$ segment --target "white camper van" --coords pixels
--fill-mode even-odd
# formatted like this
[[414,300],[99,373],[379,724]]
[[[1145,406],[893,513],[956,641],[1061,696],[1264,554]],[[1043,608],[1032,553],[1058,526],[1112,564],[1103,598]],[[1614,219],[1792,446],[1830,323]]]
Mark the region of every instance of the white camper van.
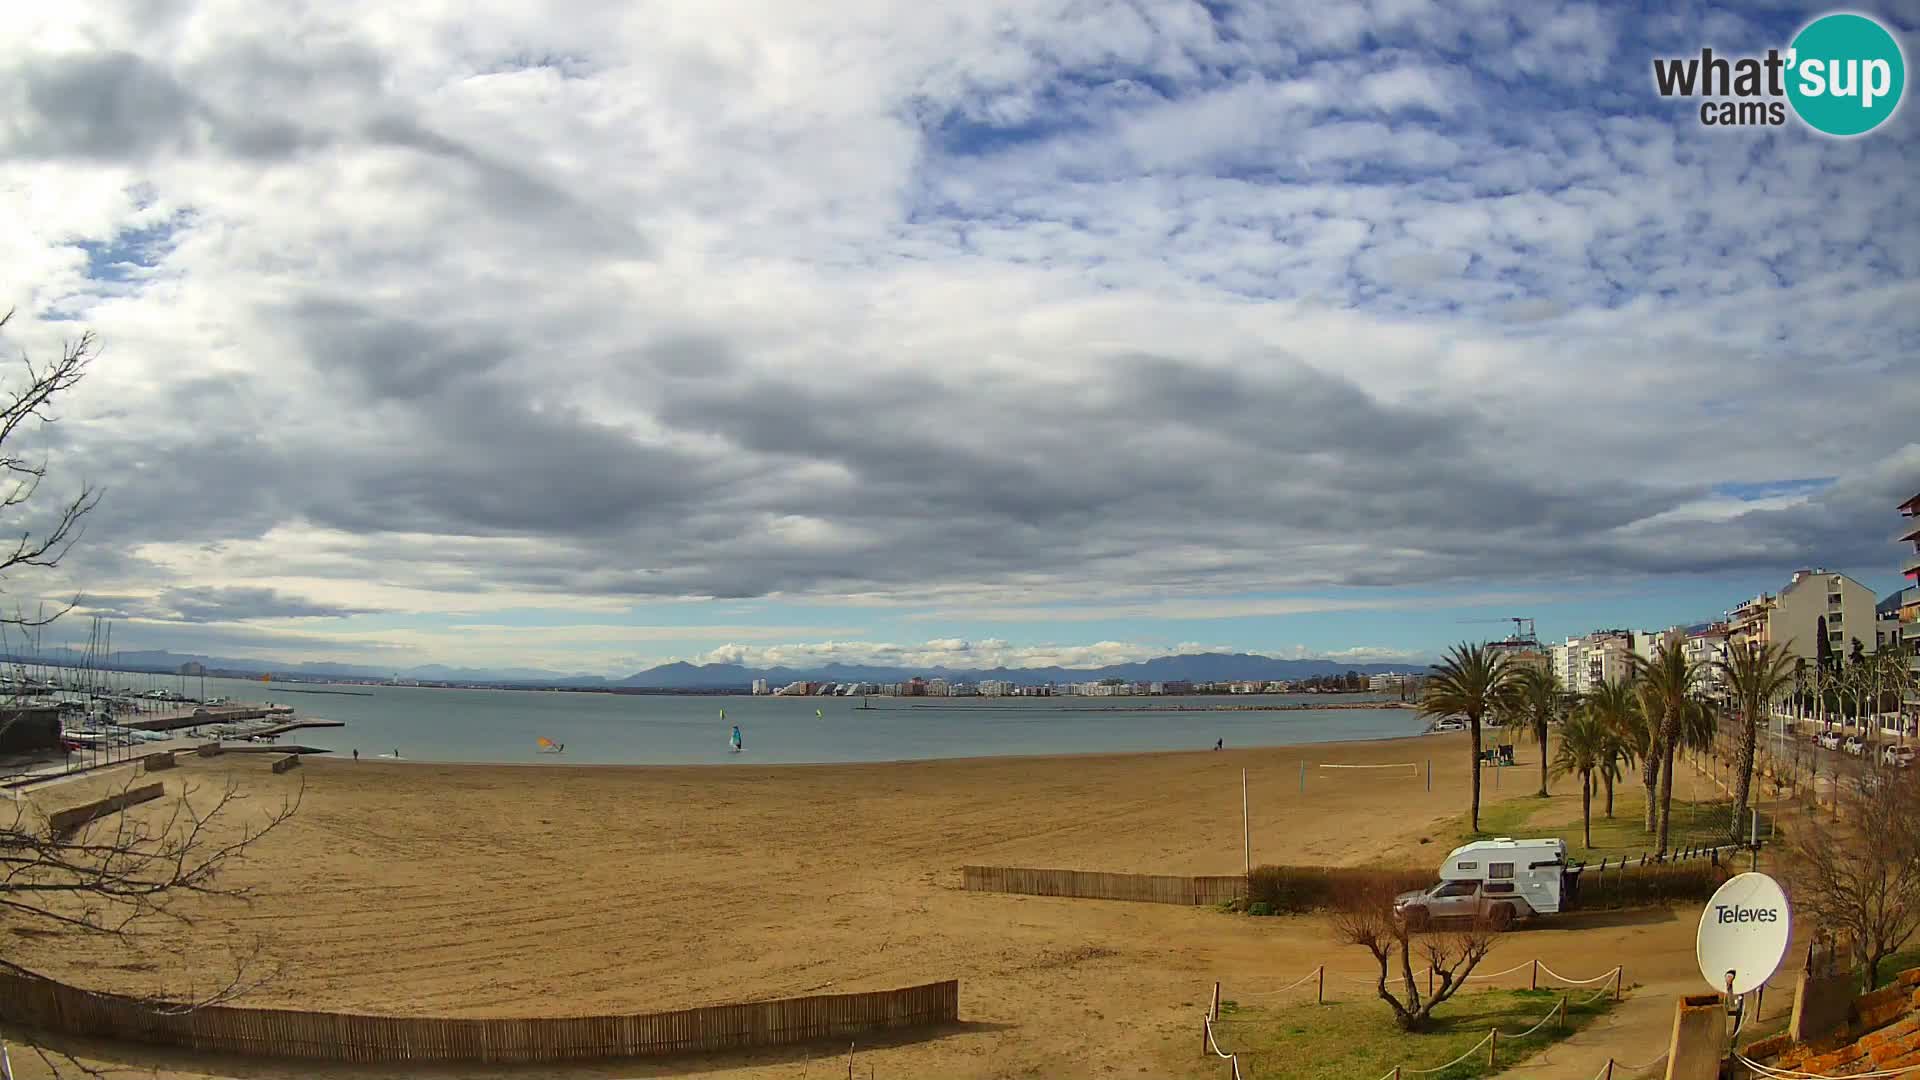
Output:
[[1429,888],[1399,895],[1394,904],[1395,913],[1415,929],[1443,919],[1484,919],[1496,926],[1560,911],[1570,905],[1579,870],[1568,870],[1565,841],[1559,838],[1521,840],[1498,838],[1466,844],[1451,852],[1440,869],[1440,883]]

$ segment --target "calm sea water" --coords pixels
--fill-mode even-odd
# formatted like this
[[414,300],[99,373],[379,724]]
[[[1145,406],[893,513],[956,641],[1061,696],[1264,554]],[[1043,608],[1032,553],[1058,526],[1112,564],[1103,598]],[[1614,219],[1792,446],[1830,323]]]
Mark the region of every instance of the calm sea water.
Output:
[[[1412,709],[1169,712],[1126,706],[1311,703],[1327,699],[1295,695],[1176,698],[869,699],[873,708],[862,711],[859,698],[814,698],[657,696],[283,684],[207,679],[206,694],[293,705],[299,716],[346,721],[345,729],[302,729],[288,739],[346,754],[357,747],[363,757],[399,752],[403,758],[435,761],[663,764],[826,763],[990,756],[1207,749],[1219,738],[1232,748],[1407,736],[1420,732],[1426,724]],[[540,754],[535,742],[541,735],[566,746],[562,755]],[[744,753],[728,752],[728,731],[737,723],[743,730]],[[156,679],[153,685],[177,687],[178,681]]]

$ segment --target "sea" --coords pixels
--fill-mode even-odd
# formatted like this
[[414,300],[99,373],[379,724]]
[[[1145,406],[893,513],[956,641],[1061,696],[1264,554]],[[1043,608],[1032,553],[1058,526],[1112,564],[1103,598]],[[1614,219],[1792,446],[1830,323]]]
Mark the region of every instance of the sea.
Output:
[[[1419,713],[1401,708],[1278,709],[1273,706],[1326,704],[1323,695],[1211,695],[1194,697],[912,698],[855,698],[652,695],[284,683],[204,679],[206,696],[291,705],[297,717],[343,721],[346,727],[300,729],[281,740],[349,755],[452,762],[735,765],[897,761],[973,757],[1210,749],[1220,739],[1229,749],[1413,736],[1427,727]],[[182,689],[179,678],[153,676],[154,688]],[[540,751],[541,737],[565,747],[560,755]],[[1356,704],[1387,699],[1344,694],[1336,700]],[[729,750],[730,731],[741,728],[743,750]],[[202,679],[188,678],[184,692],[199,696]],[[1234,710],[1197,711],[1226,704]]]

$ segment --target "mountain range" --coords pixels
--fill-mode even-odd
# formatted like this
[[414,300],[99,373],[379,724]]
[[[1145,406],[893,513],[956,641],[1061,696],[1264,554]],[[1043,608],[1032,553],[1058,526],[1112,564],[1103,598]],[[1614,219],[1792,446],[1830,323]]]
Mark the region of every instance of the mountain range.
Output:
[[[694,664],[678,662],[656,666],[615,681],[595,675],[513,667],[481,669],[432,664],[397,670],[326,661],[282,662],[174,653],[162,650],[115,651],[112,666],[119,670],[174,674],[185,664],[198,663],[210,673],[253,675],[269,673],[310,678],[334,677],[361,680],[407,679],[428,682],[656,689],[747,689],[755,679],[765,679],[776,688],[791,682],[902,682],[917,676],[967,682],[1002,680],[1023,684],[1121,679],[1131,682],[1258,680],[1294,680],[1353,671],[1370,674],[1421,669],[1422,663],[1362,664],[1320,659],[1284,659],[1255,654],[1196,653],[1164,656],[1145,661],[1092,668],[1059,667],[967,669],[939,667],[920,669],[836,663],[806,668],[754,668],[736,664]],[[80,650],[57,648],[8,656],[8,661],[76,667],[94,663]]]

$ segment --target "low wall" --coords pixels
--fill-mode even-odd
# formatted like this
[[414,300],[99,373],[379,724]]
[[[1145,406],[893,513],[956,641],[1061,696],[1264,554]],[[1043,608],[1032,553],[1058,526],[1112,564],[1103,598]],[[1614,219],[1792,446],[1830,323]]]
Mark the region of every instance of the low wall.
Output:
[[284,773],[299,766],[301,761],[299,754],[285,756],[276,760],[271,765],[271,771],[276,774]]
[[958,1018],[958,980],[866,993],[812,996],[639,1015],[562,1018],[464,1019],[380,1016],[220,1006],[179,1013],[158,1012],[134,999],[86,991],[41,978],[0,972],[0,1021],[67,1034],[240,1054],[361,1063],[397,1062],[518,1063],[696,1054],[847,1038],[858,1034],[955,1023]]
[[1245,876],[1181,876],[1126,874],[1055,869],[967,866],[963,867],[963,888],[969,891],[1191,905],[1214,905],[1247,895]]
[[49,827],[56,834],[68,833],[92,821],[132,806],[161,797],[165,786],[158,781],[126,790],[95,801],[48,814]]

